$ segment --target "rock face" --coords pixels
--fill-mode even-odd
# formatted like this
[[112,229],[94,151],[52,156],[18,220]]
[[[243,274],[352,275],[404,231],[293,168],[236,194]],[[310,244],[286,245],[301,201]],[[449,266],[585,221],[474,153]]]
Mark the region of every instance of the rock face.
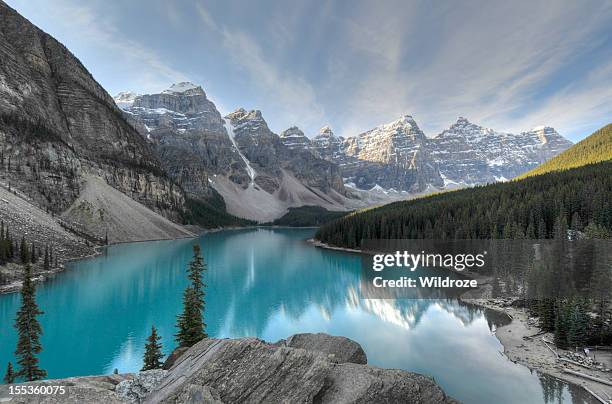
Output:
[[[274,344],[270,344],[255,338],[230,339],[206,339],[193,346],[178,358],[170,369],[142,372],[138,374],[75,378],[29,383],[43,385],[67,385],[66,396],[14,396],[10,402],[21,403],[107,402],[112,403],[140,402],[147,403],[372,403],[454,403],[432,379],[415,373],[400,370],[376,368],[365,364],[365,353],[357,343],[348,339],[324,334],[299,334]],[[7,386],[0,385],[0,396]]]
[[518,134],[502,133],[473,124],[463,118],[434,138],[427,138],[410,115],[404,115],[397,120],[350,138],[336,137],[327,125],[308,143],[292,132],[291,144],[294,149],[302,148],[339,165],[346,185],[356,190],[384,192],[389,195],[415,194],[444,189],[482,184],[510,179],[529,170],[563,151],[573,144],[549,127],[541,127]]
[[[214,105],[207,97],[202,88],[191,83],[177,83],[161,93],[136,96],[131,104],[123,104],[128,117],[140,130],[142,135],[150,141],[157,153],[166,172],[192,197],[207,199],[217,194],[211,184],[211,177],[224,174],[240,185],[248,185],[248,176],[245,170],[245,165],[227,134],[224,120]],[[122,105],[122,93],[114,97],[118,105]]]
[[96,175],[115,188],[143,204],[171,218],[176,218],[183,205],[183,195],[164,174],[159,161],[149,145],[124,118],[112,99],[83,66],[63,45],[33,25],[0,0],[0,175],[8,182],[28,195],[36,205],[57,213],[62,212],[71,205],[80,193],[80,179],[84,173]]
[[167,376],[167,371],[159,369],[144,371],[136,374],[131,377],[121,381],[115,386],[115,391],[119,397],[126,399],[133,402],[139,402],[146,398],[163,380]]
[[327,355],[332,355],[331,359],[340,363],[344,363],[367,364],[367,357],[361,346],[355,342],[347,338],[339,336],[333,336],[321,333],[313,334],[307,333],[291,335],[287,340],[279,341],[279,344],[289,347],[303,349],[310,351],[320,352]]
[[[120,396],[115,390],[118,384],[126,380],[130,380],[135,376],[131,374],[119,375],[101,376],[77,377],[54,380],[48,380],[26,384],[31,384],[39,386],[65,386],[65,394],[45,395],[16,395],[10,396],[9,403],[14,404],[39,403],[52,404],[75,404],[92,403],[121,404],[130,403],[129,399]],[[4,398],[9,397],[8,390],[8,385],[4,384],[0,386],[0,397]]]
[[471,123],[461,116],[454,124],[431,140],[432,145],[431,149],[433,158],[438,166],[446,185],[458,184],[463,185],[472,185],[507,180],[526,172],[570,147],[573,144],[561,136],[551,127],[541,127],[518,134],[503,133]]
[[395,121],[350,138],[336,137],[329,126],[323,127],[311,143],[310,148],[314,153],[329,161],[337,162],[340,166],[345,183],[360,190],[386,189],[398,192],[411,193],[423,192],[430,187],[442,187],[443,182],[435,162],[430,157],[428,140],[411,116],[406,115]]
[[329,126],[323,126],[320,130],[317,136],[314,137],[312,141],[312,148],[317,155],[329,161],[335,161],[339,164],[343,164],[346,157],[345,148],[343,144],[345,140],[343,137],[336,137]]
[[64,219],[81,224],[91,233],[103,240],[108,239],[109,243],[194,237],[197,235],[190,232],[183,227],[157,214],[105,183],[101,178],[92,176],[85,176],[81,193],[77,199],[69,209],[61,215]]
[[[335,210],[345,210],[344,199],[347,195],[338,166],[311,153],[305,146],[309,141],[298,128],[292,128],[279,136],[271,131],[259,111],[236,110],[223,118],[200,86],[185,82],[173,85],[162,93],[136,96],[131,103],[126,102],[131,96],[121,93],[114,98],[117,104],[122,105],[127,117],[153,146],[161,159],[163,168],[193,198],[205,199],[219,194],[223,197],[228,211],[237,216],[262,221],[272,220],[287,212],[288,207],[307,205],[316,205]],[[291,143],[297,140],[304,144],[298,145]]]
[[348,352],[357,353],[360,349],[359,345],[347,339],[319,334],[313,335],[303,334],[298,337],[290,337],[287,342],[293,341],[298,345],[314,346],[321,342],[323,352],[288,346],[281,342],[272,345],[253,338],[230,340],[207,339],[197,344],[181,356],[158,387],[146,398],[145,403],[171,403],[198,402],[196,398],[205,396],[222,403],[254,403],[309,402],[326,403],[349,402],[380,402],[437,403],[454,402],[429,378],[417,374],[399,370],[388,370],[355,363],[349,360],[363,361],[365,355],[347,356]]
[[309,138],[297,127],[293,126],[282,132],[280,136],[283,144],[288,148],[292,150],[299,149],[311,150],[311,142]]
[[[345,152],[348,156],[356,158],[359,162],[348,166],[349,179],[362,189],[368,189],[376,186],[414,193],[422,192],[431,187],[441,187],[443,182],[437,167],[430,157],[428,140],[411,116],[406,115],[395,121],[373,129],[345,141]],[[371,164],[358,163],[363,161]]]
[[253,165],[258,174],[254,181],[268,192],[274,192],[279,186],[282,181],[282,170],[289,172],[307,187],[313,187],[326,194],[333,189],[339,194],[346,194],[338,166],[332,162],[321,159],[303,148],[287,147],[281,137],[271,132],[262,116],[260,111],[247,111],[240,109],[228,115],[232,125],[236,143],[244,155]]

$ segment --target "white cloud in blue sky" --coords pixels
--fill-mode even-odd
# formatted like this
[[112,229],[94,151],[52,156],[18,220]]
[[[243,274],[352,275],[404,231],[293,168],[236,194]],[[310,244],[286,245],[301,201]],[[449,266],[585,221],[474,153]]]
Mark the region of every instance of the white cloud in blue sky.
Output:
[[409,112],[429,136],[437,134],[461,115],[496,130],[519,131],[543,124],[554,126],[563,134],[576,141],[612,119],[612,1],[561,1],[329,1],[174,1],[152,0],[113,1],[41,0],[8,0],[9,4],[72,50],[111,95],[126,89],[142,93],[161,91],[175,81],[189,80],[200,84],[222,112],[227,113],[236,108],[261,109],[271,128],[278,132],[296,123],[311,137],[323,124],[330,124],[339,135],[353,135]]

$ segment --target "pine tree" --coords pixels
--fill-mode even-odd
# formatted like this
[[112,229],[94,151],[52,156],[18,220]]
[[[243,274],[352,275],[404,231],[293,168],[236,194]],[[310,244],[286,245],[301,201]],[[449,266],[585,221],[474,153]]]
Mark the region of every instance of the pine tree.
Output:
[[582,226],[582,221],[578,212],[576,210],[572,216],[570,227],[572,230],[581,231],[583,227]]
[[20,366],[20,370],[15,375],[19,377],[24,377],[26,381],[32,381],[39,380],[46,377],[47,372],[38,366],[39,359],[35,356],[42,351],[42,347],[40,343],[40,336],[42,333],[42,329],[36,317],[44,313],[38,307],[35,300],[36,287],[31,278],[31,266],[27,264],[24,271],[23,283],[21,291],[21,308],[18,310],[15,322],[15,327],[18,332],[18,339],[15,354],[18,358],[17,362]]
[[24,236],[21,240],[20,251],[20,256],[21,262],[25,264],[29,261],[29,254],[27,244],[27,243]]
[[551,298],[544,298],[539,302],[538,309],[540,320],[540,326],[542,330],[549,331],[554,331],[556,322],[555,307],[555,300]]
[[587,311],[586,302],[578,300],[572,305],[568,336],[568,342],[571,347],[580,347],[584,346],[587,340],[587,336],[590,325],[590,319]]
[[3,379],[6,384],[13,384],[15,381],[15,375],[13,367],[11,362],[8,362],[7,369],[5,375]]
[[49,271],[50,269],[50,261],[49,250],[48,245],[45,249],[44,259],[43,263],[43,267],[44,271]]
[[557,308],[557,312],[555,321],[554,338],[554,342],[557,347],[565,350],[568,346],[569,324],[570,326],[569,317],[570,312],[568,303],[559,302],[559,307]]
[[205,284],[202,279],[203,273],[206,269],[201,253],[200,246],[196,244],[193,247],[194,255],[187,271],[188,277],[191,281],[191,285],[185,289],[183,299],[183,313],[177,316],[177,325],[178,331],[175,336],[178,344],[183,347],[188,347],[192,346],[207,336],[205,331],[206,325],[203,318],[204,308]]
[[184,308],[182,314],[177,317],[177,327],[179,330],[176,335],[177,344],[182,347],[191,347],[207,336],[205,332],[205,324],[203,323],[202,312],[200,308],[200,304],[196,290],[191,286],[186,288],[184,293],[183,304]]
[[34,263],[38,262],[37,261],[37,251],[34,243],[32,243],[30,251],[30,257],[29,262]]
[[151,333],[147,339],[148,343],[145,345],[145,350],[143,362],[144,362],[142,370],[143,371],[155,369],[160,369],[163,364],[161,360],[163,357],[162,349],[162,345],[159,341],[161,340],[161,336],[158,335],[155,326],[152,326]]
[[492,298],[496,298],[500,297],[502,292],[498,277],[496,275],[493,279],[492,284],[492,290],[491,295],[492,293]]
[[204,290],[203,290],[205,286],[202,277],[205,270],[205,265],[203,259],[201,255],[201,250],[199,244],[193,244],[193,256],[188,269],[188,276],[196,293],[198,297],[202,302],[202,309],[204,305]]

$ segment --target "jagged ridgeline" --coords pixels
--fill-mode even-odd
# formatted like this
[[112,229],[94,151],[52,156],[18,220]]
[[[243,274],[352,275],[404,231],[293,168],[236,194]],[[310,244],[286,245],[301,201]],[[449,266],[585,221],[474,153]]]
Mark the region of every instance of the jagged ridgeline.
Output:
[[315,238],[330,244],[350,248],[359,248],[363,239],[413,239],[424,238],[441,239],[454,238],[458,239],[519,238],[553,238],[556,221],[563,221],[569,228],[582,232],[588,237],[608,238],[612,231],[612,160],[600,163],[528,178],[522,180],[479,187],[441,194],[410,201],[393,203],[382,207],[358,212],[327,224],[319,229]]

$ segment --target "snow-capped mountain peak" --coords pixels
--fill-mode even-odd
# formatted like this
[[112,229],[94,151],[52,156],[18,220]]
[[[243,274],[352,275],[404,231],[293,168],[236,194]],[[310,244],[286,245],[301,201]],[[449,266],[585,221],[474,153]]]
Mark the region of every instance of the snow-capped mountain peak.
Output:
[[526,137],[532,137],[537,138],[538,142],[541,147],[547,146],[552,148],[569,147],[571,143],[560,135],[554,128],[547,126],[538,126],[529,131],[520,134]]
[[305,135],[297,126],[294,126],[289,128],[282,132],[280,136],[282,143],[290,149],[310,149],[310,140]]
[[328,125],[327,125],[320,128],[318,136],[333,137],[334,137],[334,134],[330,126]]
[[113,98],[116,104],[121,108],[123,108],[132,105],[134,101],[139,95],[138,93],[127,91],[123,91],[114,96]]
[[411,115],[405,114],[398,119],[389,123],[381,125],[371,130],[359,135],[360,143],[379,143],[375,138],[391,138],[398,140],[401,138],[409,138],[413,140],[418,140],[420,141],[425,139],[425,135],[420,129],[414,119]]
[[201,86],[198,86],[190,82],[182,82],[178,83],[174,83],[167,89],[163,91],[162,90],[162,94],[178,95],[205,95],[205,94]]

